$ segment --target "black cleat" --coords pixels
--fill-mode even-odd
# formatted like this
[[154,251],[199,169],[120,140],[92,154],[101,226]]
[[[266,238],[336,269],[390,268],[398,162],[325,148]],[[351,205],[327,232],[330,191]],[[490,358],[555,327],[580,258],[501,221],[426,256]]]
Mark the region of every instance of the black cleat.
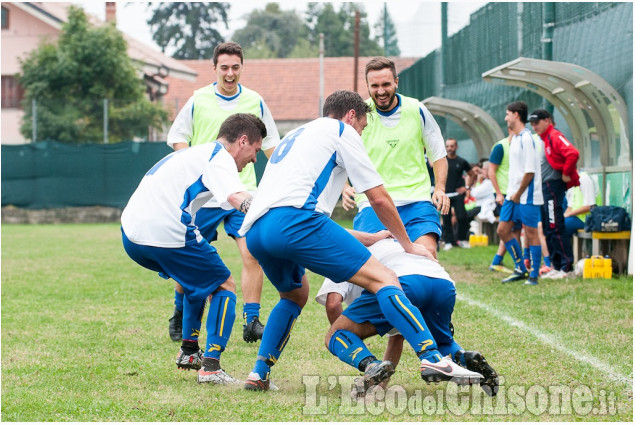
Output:
[[508,283],[528,279],[529,275],[529,274],[526,270],[524,273],[521,269],[515,268],[513,273],[509,276],[501,281],[503,283]]
[[175,307],[173,316],[169,320],[169,334],[171,339],[176,342],[181,341],[182,337],[182,326],[183,316],[182,312],[176,309]]
[[481,382],[481,387],[486,394],[491,397],[496,396],[499,388],[499,378],[496,372],[488,363],[482,354],[477,351],[467,351],[464,353],[465,363],[466,363],[465,367],[469,370],[480,373],[484,378]]
[[262,339],[262,334],[263,336],[265,326],[260,322],[258,317],[256,317],[248,324],[243,326],[243,337],[244,341],[250,343],[255,342],[260,339]]
[[395,371],[395,365],[390,361],[385,360],[380,362],[378,361],[370,363],[366,368],[365,372],[363,376],[363,380],[364,392],[366,392],[369,388],[380,384],[385,381],[388,381]]

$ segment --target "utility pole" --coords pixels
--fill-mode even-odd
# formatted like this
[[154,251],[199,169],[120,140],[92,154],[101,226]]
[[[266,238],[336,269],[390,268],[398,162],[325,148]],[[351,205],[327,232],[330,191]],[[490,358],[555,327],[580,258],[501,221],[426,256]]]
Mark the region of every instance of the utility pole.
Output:
[[383,31],[384,51],[384,55],[386,56],[388,55],[387,46],[388,48],[387,39],[388,35],[387,30],[387,4],[388,3],[384,2],[384,6],[383,27]]
[[320,32],[319,39],[319,70],[320,80],[319,107],[319,111],[318,116],[323,117],[324,93],[324,34]]
[[357,85],[357,81],[359,54],[359,36],[360,16],[360,12],[356,10],[355,15],[355,30],[354,35],[355,33],[354,44],[354,77],[353,84],[354,90],[356,93],[358,88]]

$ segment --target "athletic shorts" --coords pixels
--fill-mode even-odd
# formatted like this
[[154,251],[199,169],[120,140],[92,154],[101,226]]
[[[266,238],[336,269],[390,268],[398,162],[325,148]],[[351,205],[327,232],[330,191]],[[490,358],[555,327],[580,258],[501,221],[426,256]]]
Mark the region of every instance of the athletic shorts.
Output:
[[[408,275],[398,277],[404,292],[413,305],[419,309],[428,328],[439,346],[451,344],[453,339],[450,329],[450,323],[455,303],[456,293],[454,285],[451,281],[419,275]],[[356,323],[370,322],[376,329],[379,335],[383,335],[389,332],[393,327],[386,319],[381,311],[376,295],[364,290],[361,295],[342,313],[348,318]]]
[[516,204],[510,200],[505,200],[501,210],[499,221],[507,221],[520,222],[524,225],[530,227],[537,228],[539,222],[541,222],[541,205]]
[[346,281],[336,283],[329,279],[325,279],[315,298],[316,302],[326,306],[327,297],[329,293],[337,293],[341,295],[344,303],[351,305],[354,300],[358,298],[363,290],[363,288]]
[[[411,241],[415,241],[420,237],[431,233],[436,235],[439,241],[442,230],[439,220],[439,213],[431,202],[425,201],[420,201],[397,207],[397,210],[406,229],[409,237]],[[354,230],[370,233],[375,233],[386,229],[377,216],[372,207],[365,207],[354,217],[353,224]]]
[[202,300],[211,294],[230,277],[231,273],[222,261],[215,248],[205,241],[179,248],[165,248],[148,246],[136,244],[130,241],[122,228],[122,238],[124,247],[130,258],[143,267],[159,273],[163,278],[172,278],[182,286],[187,297],[194,300]]
[[246,236],[247,246],[250,252],[258,261],[266,275],[279,292],[288,292],[301,287],[301,280],[305,268],[337,282],[346,281],[356,274],[371,256],[370,252],[348,232],[325,215],[319,212],[291,207],[280,207],[271,209],[254,223]]
[[225,210],[221,208],[200,208],[197,212],[195,218],[195,223],[204,239],[210,243],[217,239],[217,229],[221,222],[224,222],[224,228],[227,235],[233,238],[240,237],[238,231],[242,225],[245,214],[235,209]]

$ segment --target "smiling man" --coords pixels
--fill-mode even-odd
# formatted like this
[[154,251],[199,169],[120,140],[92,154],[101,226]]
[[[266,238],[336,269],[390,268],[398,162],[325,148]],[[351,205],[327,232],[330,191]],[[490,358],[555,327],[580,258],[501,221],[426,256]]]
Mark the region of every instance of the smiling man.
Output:
[[[177,150],[214,141],[222,122],[229,116],[236,113],[250,113],[262,119],[267,129],[267,137],[263,140],[262,149],[268,158],[279,142],[279,135],[272,115],[264,101],[259,94],[239,84],[243,68],[243,51],[239,44],[232,42],[218,44],[213,53],[213,66],[217,82],[197,90],[178,114],[168,134],[167,144]],[[260,301],[263,283],[263,271],[247,249],[244,238],[239,237],[238,232],[245,215],[237,210],[226,211],[220,208],[216,202],[212,201],[202,207],[196,217],[196,223],[205,239],[209,242],[216,240],[218,225],[223,222],[226,233],[236,241],[243,263],[241,286],[243,297],[243,339],[248,342],[254,342],[261,337],[264,328],[259,319]],[[178,283],[175,287],[175,310],[170,322],[169,332],[172,339],[176,341],[182,338],[181,319],[183,292]],[[253,165],[249,164],[240,174],[241,181],[250,192],[256,192],[256,177]]]

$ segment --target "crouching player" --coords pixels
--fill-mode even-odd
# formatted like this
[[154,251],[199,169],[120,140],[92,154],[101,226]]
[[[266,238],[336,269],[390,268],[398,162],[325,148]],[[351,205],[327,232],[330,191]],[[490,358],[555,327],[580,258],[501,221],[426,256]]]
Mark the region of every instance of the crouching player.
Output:
[[[421,360],[421,378],[427,382],[452,381],[462,385],[480,382],[482,388],[489,396],[495,396],[498,390],[498,375],[478,351],[466,351],[453,339],[450,322],[454,307],[456,294],[454,283],[442,266],[423,257],[408,254],[392,239],[384,239],[376,243],[368,249],[383,264],[396,273],[405,294],[420,311],[424,321],[417,324],[428,334],[420,350],[426,350],[426,357]],[[370,387],[380,384],[385,385],[394,371],[394,365],[399,359],[402,345],[400,336],[392,336],[389,340],[398,341],[391,346],[391,342],[384,361],[379,361],[368,349],[362,340],[373,335],[383,335],[389,333],[393,327],[382,314],[377,299],[374,294],[364,290],[356,299],[349,282],[334,283],[327,278],[315,299],[325,305],[328,293],[336,293],[350,304],[333,323],[325,338],[325,343],[330,352],[341,360],[364,373],[364,377],[357,389],[357,396],[363,396]]]
[[[130,257],[141,266],[159,273],[162,277],[172,278],[184,288],[184,299],[182,345],[175,362],[178,368],[199,370],[197,381],[224,384],[239,382],[220,368],[220,357],[229,339],[235,318],[236,297],[234,279],[215,249],[201,235],[195,223],[196,213],[202,205],[214,197],[225,210],[234,208],[246,214],[252,199],[240,180],[238,173],[246,165],[255,161],[267,130],[259,118],[250,114],[235,114],[226,119],[221,126],[216,141],[177,151],[163,158],[147,172],[122,213],[122,236],[124,248]],[[206,299],[212,295],[206,324],[207,336],[205,353],[199,348],[198,340]]]

